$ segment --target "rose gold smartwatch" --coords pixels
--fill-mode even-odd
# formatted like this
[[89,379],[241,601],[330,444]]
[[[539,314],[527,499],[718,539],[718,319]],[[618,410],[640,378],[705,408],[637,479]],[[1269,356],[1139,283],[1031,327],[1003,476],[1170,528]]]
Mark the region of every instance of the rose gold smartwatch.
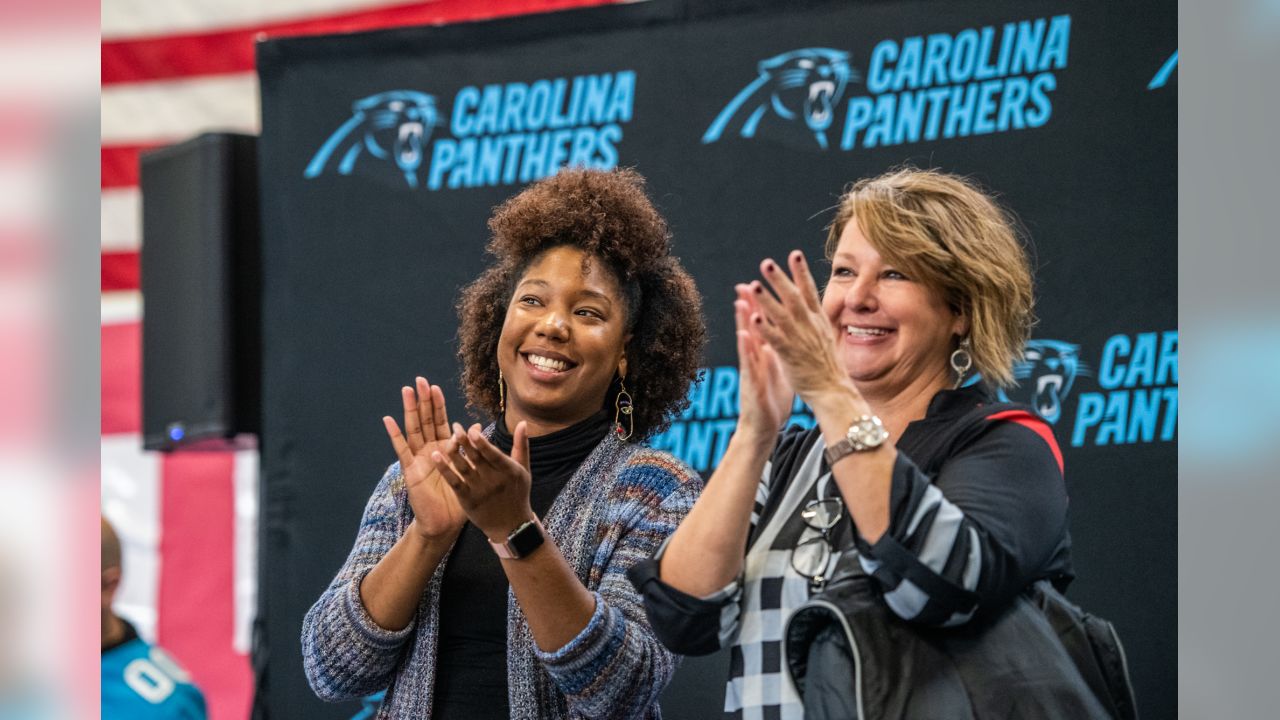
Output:
[[503,543],[490,541],[491,546],[500,559],[519,559],[527,556],[543,544],[545,539],[545,532],[539,520],[535,517],[518,527],[508,535]]

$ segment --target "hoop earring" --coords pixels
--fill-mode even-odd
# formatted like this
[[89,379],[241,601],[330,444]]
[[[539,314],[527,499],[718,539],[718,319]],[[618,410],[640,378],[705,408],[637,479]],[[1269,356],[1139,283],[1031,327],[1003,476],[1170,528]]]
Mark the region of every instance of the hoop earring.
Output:
[[965,378],[965,375],[972,366],[972,360],[970,339],[967,336],[960,341],[959,346],[950,356],[949,362],[952,369],[958,375],[953,389],[958,389]]
[[501,370],[499,370],[498,386],[500,399],[500,415],[505,414],[505,385],[503,375]]
[[[620,379],[620,388],[615,400],[615,426],[620,440],[626,441],[632,436],[634,428],[633,405],[632,398],[626,390],[624,380]],[[628,422],[625,432],[620,421],[621,416],[625,416]]]

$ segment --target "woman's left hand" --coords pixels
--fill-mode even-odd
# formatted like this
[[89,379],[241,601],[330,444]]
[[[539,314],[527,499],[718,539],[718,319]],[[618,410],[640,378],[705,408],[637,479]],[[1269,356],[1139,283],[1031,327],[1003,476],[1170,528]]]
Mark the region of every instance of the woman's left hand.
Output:
[[455,422],[452,447],[447,453],[435,452],[433,459],[442,475],[452,488],[469,520],[491,540],[501,542],[513,531],[534,517],[530,504],[531,477],[528,460],[529,455],[527,429],[524,422],[519,422],[514,430],[512,455],[506,455],[483,436],[481,426],[476,424],[466,431]]
[[750,315],[752,324],[777,353],[796,392],[811,405],[816,395],[838,388],[850,388],[851,384],[836,352],[836,332],[823,312],[816,285],[802,253],[798,249],[789,255],[791,278],[772,258],[761,262],[762,275],[777,297],[770,293],[759,280],[751,284],[757,310]]

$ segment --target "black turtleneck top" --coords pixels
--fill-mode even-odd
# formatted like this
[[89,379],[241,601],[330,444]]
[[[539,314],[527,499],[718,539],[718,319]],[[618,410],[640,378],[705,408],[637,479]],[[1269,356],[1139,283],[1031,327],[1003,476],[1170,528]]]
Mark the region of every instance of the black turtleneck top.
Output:
[[[465,525],[448,559],[442,581],[433,716],[444,720],[509,719],[506,657],[508,580],[485,535],[471,523]],[[612,425],[604,410],[564,430],[530,439],[531,490],[530,506],[539,519],[545,515],[566,483]],[[509,455],[514,441],[501,420],[496,425],[490,441]]]

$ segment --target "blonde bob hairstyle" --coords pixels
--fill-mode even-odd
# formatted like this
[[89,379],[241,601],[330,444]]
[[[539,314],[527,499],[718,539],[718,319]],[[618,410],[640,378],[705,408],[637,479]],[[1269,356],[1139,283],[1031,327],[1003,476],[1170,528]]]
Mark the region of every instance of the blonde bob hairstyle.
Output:
[[847,223],[853,218],[864,236],[886,262],[901,269],[911,278],[940,293],[953,311],[968,318],[973,365],[988,386],[1001,389],[1014,385],[1013,364],[1020,359],[1034,323],[1032,275],[1025,248],[1018,238],[1016,219],[968,179],[934,170],[923,170],[907,167],[853,183],[841,198],[829,230],[824,254],[831,260]]

